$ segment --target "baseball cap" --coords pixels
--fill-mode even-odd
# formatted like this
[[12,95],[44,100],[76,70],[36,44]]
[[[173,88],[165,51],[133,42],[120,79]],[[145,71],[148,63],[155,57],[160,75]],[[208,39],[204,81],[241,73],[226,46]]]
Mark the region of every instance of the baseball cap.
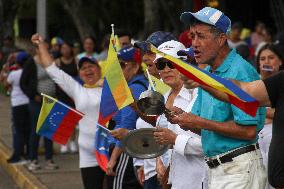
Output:
[[91,57],[85,57],[87,56],[83,57],[79,60],[78,64],[78,68],[81,69],[81,68],[85,62],[86,62],[97,65],[99,68],[99,65],[96,59]]
[[20,51],[22,52],[17,53],[16,58],[16,62],[21,65],[23,65],[25,61],[29,58],[29,55],[24,51]]
[[[172,56],[176,58],[186,59],[186,56],[176,54],[181,50],[184,50],[185,48],[185,46],[181,43],[177,41],[173,40],[171,40],[166,42],[165,42],[161,44],[158,48],[158,50],[164,53]],[[152,62],[156,62],[159,59],[164,57],[160,56],[162,55],[156,54],[156,57],[154,61]]]
[[53,37],[51,41],[51,45],[61,45],[65,42],[59,37]]
[[147,52],[148,50],[148,43],[150,43],[157,47],[163,43],[167,41],[173,40],[177,40],[175,36],[172,33],[163,31],[157,31],[153,33],[145,40],[147,41],[142,41],[134,43],[134,46],[141,49],[143,52]]
[[128,46],[123,48],[116,54],[118,55],[118,59],[126,62],[134,62],[140,64],[142,63],[142,58],[140,49],[138,49],[132,46]]
[[183,23],[188,24],[189,24],[193,23],[194,19],[196,19],[204,23],[215,26],[218,29],[228,35],[231,29],[231,20],[222,12],[214,8],[208,7],[206,7],[202,9],[195,13],[189,12],[185,12],[181,14],[180,19]]
[[177,54],[177,55],[182,56],[188,56],[194,58],[194,52],[192,47],[184,49],[178,51]]

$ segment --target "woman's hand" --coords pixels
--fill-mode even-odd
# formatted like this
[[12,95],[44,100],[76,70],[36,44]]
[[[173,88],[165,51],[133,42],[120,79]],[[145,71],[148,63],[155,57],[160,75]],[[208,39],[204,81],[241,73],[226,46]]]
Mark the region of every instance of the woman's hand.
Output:
[[158,126],[157,126],[155,131],[154,132],[154,138],[157,143],[164,145],[174,145],[175,143],[175,139],[176,141],[177,134],[176,134],[172,131],[166,128],[162,128]]
[[33,35],[32,36],[31,41],[33,44],[38,45],[43,42],[44,42],[43,37],[37,33]]
[[110,133],[113,137],[119,140],[121,140],[127,136],[129,132],[129,130],[124,128],[117,128],[119,129],[112,130]]
[[106,170],[106,174],[110,176],[114,176],[117,174],[114,172],[114,168],[116,164],[116,161],[112,160],[110,160],[107,165]]
[[163,163],[159,157],[158,157],[156,162],[156,166],[157,178],[160,183],[162,182],[164,175],[166,171],[166,167],[163,165]]
[[142,166],[137,170],[137,174],[138,180],[141,186],[142,185],[143,186],[145,181],[144,168],[144,166]]
[[40,63],[43,67],[47,67],[49,66],[53,63],[53,59],[49,53],[48,48],[48,47],[44,42],[43,37],[37,33],[38,34],[34,34],[31,39],[32,43],[38,46],[38,52],[37,52],[40,58],[39,64]]

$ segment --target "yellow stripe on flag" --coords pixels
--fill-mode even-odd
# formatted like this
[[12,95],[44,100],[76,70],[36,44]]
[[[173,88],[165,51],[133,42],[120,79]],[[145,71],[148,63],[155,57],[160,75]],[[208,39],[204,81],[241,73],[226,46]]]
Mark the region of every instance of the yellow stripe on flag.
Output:
[[171,90],[171,87],[166,84],[157,78],[151,75],[150,76],[153,82],[155,88],[157,92],[158,92],[164,95],[166,93],[170,90]]
[[172,56],[166,54],[161,52],[157,48],[152,45],[150,45],[150,48],[153,53],[161,55],[162,57],[167,59],[175,63],[179,66],[183,68],[189,72],[192,73],[198,78],[202,79],[205,83],[218,90],[226,93],[237,98],[239,98],[237,95],[230,90],[228,90],[225,86],[209,76],[201,71],[185,63],[181,60]]
[[130,104],[134,102],[134,100],[132,96],[132,94],[124,77],[122,69],[121,69],[117,55],[117,51],[116,53],[113,43],[114,42],[115,44],[115,39],[114,34],[112,34],[110,40],[108,55],[106,68],[105,77],[106,79],[114,99],[119,110]]
[[53,107],[57,101],[58,100],[51,98],[46,97],[48,96],[43,95],[43,100],[41,109],[39,117],[37,123],[36,131],[37,133],[43,124],[46,118]]

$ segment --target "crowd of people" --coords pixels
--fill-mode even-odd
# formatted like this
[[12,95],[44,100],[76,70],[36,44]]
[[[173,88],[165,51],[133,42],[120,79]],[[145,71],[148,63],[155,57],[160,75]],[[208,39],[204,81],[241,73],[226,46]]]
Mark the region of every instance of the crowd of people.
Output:
[[[95,40],[90,35],[83,40],[83,52],[80,51],[78,44],[71,44],[56,36],[48,43],[38,34],[33,35],[31,40],[34,46],[26,51],[15,48],[10,37],[5,38],[4,46],[1,50],[2,69],[0,75],[1,82],[9,92],[11,100],[13,141],[13,154],[6,162],[11,163],[27,163],[27,168],[32,171],[40,169],[41,165],[38,160],[39,137],[36,133],[36,127],[42,101],[41,92],[54,97],[85,114],[78,124],[78,137],[74,133],[67,146],[61,146],[60,153],[79,152],[79,164],[84,188],[89,189],[97,188],[124,189],[136,188],[153,189],[169,188],[176,189],[216,189],[220,188],[255,189],[284,188],[284,171],[282,142],[281,113],[283,81],[284,47],[283,34],[274,36],[270,28],[261,22],[257,22],[254,33],[244,28],[240,22],[231,23],[231,19],[217,9],[206,7],[195,13],[187,12],[181,13],[181,21],[190,26],[177,38],[169,32],[161,31],[154,32],[144,40],[134,42],[129,32],[123,31],[118,32],[118,37],[121,48],[118,52],[118,57],[124,76],[133,95],[134,99],[138,100],[141,93],[151,88],[148,80],[144,73],[145,66],[151,74],[172,88],[164,94],[165,106],[172,113],[165,113],[154,119],[150,116],[143,115],[133,103],[120,110],[112,117],[109,126],[114,137],[121,140],[133,130],[143,128],[155,128],[153,136],[157,143],[172,146],[168,151],[159,157],[151,159],[135,159],[124,152],[120,141],[113,143],[110,149],[110,158],[105,173],[99,166],[94,153],[94,141],[96,137],[96,126],[89,120],[98,121],[104,72],[107,58],[109,35],[104,38],[101,53],[95,52]],[[254,118],[228,102],[227,96],[195,82],[182,75],[169,60],[150,51],[148,43],[152,44],[160,51],[219,76],[231,79],[244,90],[260,101],[260,105]],[[54,170],[60,168],[53,160],[53,142],[44,137],[45,158],[46,162],[44,168]],[[264,79],[264,83],[257,84]]]

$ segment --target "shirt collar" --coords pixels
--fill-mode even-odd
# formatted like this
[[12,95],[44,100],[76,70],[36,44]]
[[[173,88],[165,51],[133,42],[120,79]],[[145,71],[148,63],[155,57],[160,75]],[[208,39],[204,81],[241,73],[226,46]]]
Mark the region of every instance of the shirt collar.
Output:
[[[225,59],[224,60],[222,64],[216,69],[214,73],[218,74],[219,73],[223,73],[227,71],[231,66],[231,63],[237,54],[236,49],[232,49]],[[212,69],[210,65],[207,70],[210,71]]]
[[95,84],[91,85],[86,84],[82,85],[86,88],[94,88],[99,87]]
[[[180,96],[180,97],[185,99],[189,101],[191,100],[191,98],[189,94],[189,90],[194,90],[192,89],[187,89],[183,86],[179,92],[179,93],[176,98]],[[168,91],[167,94],[166,92],[164,96],[165,100],[167,100],[172,90]]]

